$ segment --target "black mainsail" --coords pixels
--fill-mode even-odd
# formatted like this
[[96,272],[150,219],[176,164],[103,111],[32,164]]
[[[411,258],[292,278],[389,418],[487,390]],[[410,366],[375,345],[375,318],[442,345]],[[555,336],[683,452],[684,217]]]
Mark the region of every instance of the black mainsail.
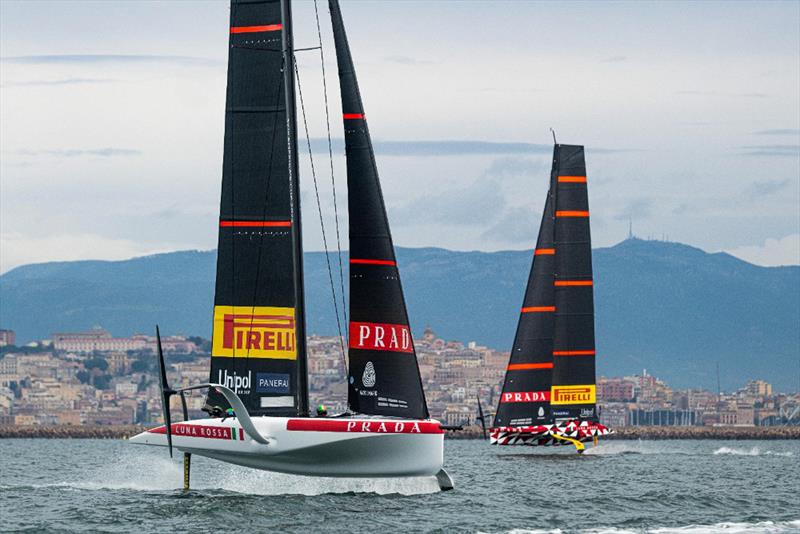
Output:
[[341,90],[346,149],[349,217],[350,283],[349,365],[348,400],[351,410],[357,413],[423,419],[429,417],[410,328],[374,154],[338,0],[329,0]]
[[548,191],[529,277],[503,387],[494,421],[494,426],[524,426],[551,422],[550,402],[553,362],[553,335],[555,306],[553,285],[555,268],[554,217],[556,170],[555,153],[550,186]]
[[[289,2],[241,0],[231,0],[231,7],[222,189],[220,210],[218,254],[212,344],[211,382],[227,386],[236,392],[251,415],[302,415],[308,412],[303,294],[302,258],[294,98],[294,63]],[[209,404],[228,405],[213,389],[209,394]]]
[[592,264],[588,199],[584,146],[557,145],[554,163],[557,167],[555,214],[555,321],[553,348],[553,382],[550,399],[553,418],[557,421],[578,419],[596,422],[595,344]]

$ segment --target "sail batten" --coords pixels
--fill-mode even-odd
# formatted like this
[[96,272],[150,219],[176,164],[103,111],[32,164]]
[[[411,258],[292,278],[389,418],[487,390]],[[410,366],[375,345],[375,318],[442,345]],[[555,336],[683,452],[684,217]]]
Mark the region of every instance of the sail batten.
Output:
[[350,299],[348,403],[354,413],[424,419],[429,417],[424,395],[392,240],[372,145],[353,63],[338,1],[329,0],[341,92],[347,165],[350,265]]

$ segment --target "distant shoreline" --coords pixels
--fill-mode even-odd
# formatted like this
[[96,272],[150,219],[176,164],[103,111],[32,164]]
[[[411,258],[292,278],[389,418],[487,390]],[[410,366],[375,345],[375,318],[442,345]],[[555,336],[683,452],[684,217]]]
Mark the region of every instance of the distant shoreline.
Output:
[[[786,427],[695,427],[639,426],[616,429],[614,434],[607,436],[603,440],[620,440],[631,439],[654,440],[685,439],[702,440],[714,439],[723,440],[767,440],[800,439],[800,426]],[[74,426],[66,425],[44,426],[26,426],[0,425],[0,439],[27,438],[54,439],[126,439],[148,428],[141,425],[120,425]],[[479,427],[470,426],[459,432],[447,432],[447,439],[482,439],[482,433]]]

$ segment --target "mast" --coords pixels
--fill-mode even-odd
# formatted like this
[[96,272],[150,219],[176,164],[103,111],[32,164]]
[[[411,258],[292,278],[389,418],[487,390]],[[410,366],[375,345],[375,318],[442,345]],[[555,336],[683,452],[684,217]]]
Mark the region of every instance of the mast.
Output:
[[555,166],[557,170],[555,204],[555,224],[554,243],[556,252],[555,259],[555,320],[553,344],[553,384],[551,390],[551,407],[553,418],[557,421],[580,419],[597,422],[595,370],[595,345],[592,262],[586,170],[583,146],[567,145],[556,145]]
[[429,417],[410,327],[371,140],[339,5],[337,0],[329,0],[341,91],[347,163],[350,267],[350,299],[348,404],[355,413],[423,419]]
[[[298,186],[291,21],[288,0],[231,0],[224,148],[210,382],[228,386],[236,392],[251,415],[295,416],[307,414],[307,382],[303,296],[302,251]],[[211,391],[207,401],[213,406],[228,406],[221,394]]]
[[553,357],[553,334],[555,306],[553,285],[555,265],[554,224],[555,184],[557,169],[554,148],[554,158],[550,182],[535,249],[533,253],[533,260],[521,309],[516,333],[494,422],[494,427],[509,426],[525,426],[552,422],[550,415],[550,396],[552,381]]
[[309,411],[306,329],[304,307],[304,281],[299,176],[299,168],[295,84],[295,61],[293,43],[293,31],[290,0],[281,0],[281,15],[283,27],[282,37],[284,86],[288,138],[289,172],[292,219],[293,226],[292,239],[294,256],[293,273],[295,292],[295,305],[298,375],[297,402],[299,415],[308,415]]

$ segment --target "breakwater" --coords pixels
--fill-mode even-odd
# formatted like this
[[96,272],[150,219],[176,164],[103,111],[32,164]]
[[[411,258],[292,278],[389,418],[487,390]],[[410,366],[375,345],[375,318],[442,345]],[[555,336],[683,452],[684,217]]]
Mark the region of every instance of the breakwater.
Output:
[[[695,440],[700,439],[718,439],[743,440],[760,439],[765,440],[788,439],[800,439],[800,426],[762,427],[648,426],[634,426],[615,429],[613,434],[602,439],[604,440],[635,439],[654,440],[677,439]],[[0,439],[7,438],[84,439],[125,439],[142,431],[147,427],[140,425],[100,425],[90,426],[54,425],[30,426],[0,425]],[[482,430],[476,426],[469,426],[460,431],[446,433],[447,439],[482,439]]]

